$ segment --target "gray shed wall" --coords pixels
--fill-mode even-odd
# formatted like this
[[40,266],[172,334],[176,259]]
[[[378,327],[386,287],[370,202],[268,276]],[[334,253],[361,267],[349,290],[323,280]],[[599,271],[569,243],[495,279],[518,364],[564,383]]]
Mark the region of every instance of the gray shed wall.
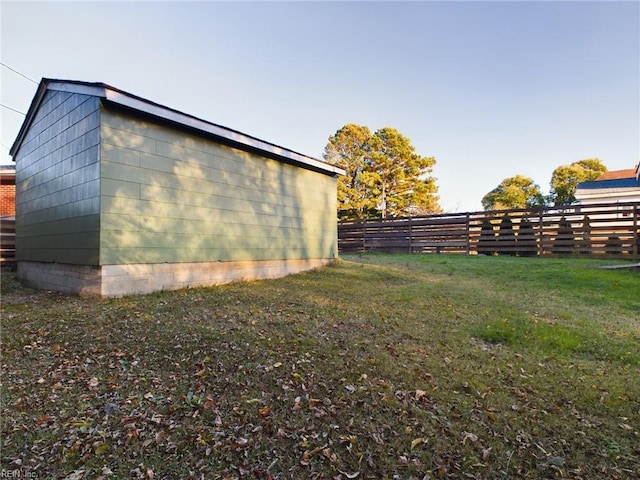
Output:
[[100,160],[100,100],[95,97],[48,90],[15,158],[16,164],[16,256],[18,261],[33,261],[93,265],[97,265],[99,261]]

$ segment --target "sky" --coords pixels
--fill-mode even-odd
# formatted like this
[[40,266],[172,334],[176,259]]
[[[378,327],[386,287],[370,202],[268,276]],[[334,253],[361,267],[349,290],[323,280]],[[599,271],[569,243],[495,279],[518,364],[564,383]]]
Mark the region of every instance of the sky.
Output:
[[410,139],[419,155],[437,158],[434,170],[442,206],[448,213],[481,210],[481,199],[504,179],[519,174],[531,177],[546,194],[554,168],[587,158],[599,158],[609,170],[633,168],[640,160],[640,1],[504,1],[382,2],[376,1],[216,2],[14,2],[1,0],[0,7],[0,121],[0,164],[12,163],[8,152],[23,120],[28,109],[37,87],[42,77],[101,82],[158,103],[320,159],[330,136],[349,122],[368,126],[372,131],[391,126]]

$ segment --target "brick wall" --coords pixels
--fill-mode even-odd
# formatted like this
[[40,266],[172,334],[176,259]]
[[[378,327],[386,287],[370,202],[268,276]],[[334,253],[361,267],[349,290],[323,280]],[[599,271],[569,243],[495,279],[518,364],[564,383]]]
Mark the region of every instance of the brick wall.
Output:
[[0,215],[8,215],[12,216],[15,215],[15,183],[7,184],[3,182],[0,186]]

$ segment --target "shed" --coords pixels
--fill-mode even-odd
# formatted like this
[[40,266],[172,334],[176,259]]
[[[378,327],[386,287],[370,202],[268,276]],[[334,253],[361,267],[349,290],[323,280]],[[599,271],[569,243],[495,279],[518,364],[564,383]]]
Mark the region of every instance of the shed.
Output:
[[252,279],[274,278],[326,265],[337,257],[336,183],[343,170],[313,158],[150,101],[102,83],[49,79],[42,79],[10,153],[16,164],[16,254],[19,278],[35,287],[88,295],[115,296]]

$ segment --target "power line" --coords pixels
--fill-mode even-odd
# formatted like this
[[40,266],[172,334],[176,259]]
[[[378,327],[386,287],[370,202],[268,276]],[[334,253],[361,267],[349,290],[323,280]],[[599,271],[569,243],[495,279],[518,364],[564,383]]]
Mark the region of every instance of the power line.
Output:
[[0,66],[1,65],[15,73],[19,75],[37,85],[39,83],[29,77],[14,69],[6,64],[2,62],[0,62]]
[[25,116],[26,116],[26,114],[18,110],[8,106],[1,103],[0,102],[0,106],[17,113],[22,115]]

